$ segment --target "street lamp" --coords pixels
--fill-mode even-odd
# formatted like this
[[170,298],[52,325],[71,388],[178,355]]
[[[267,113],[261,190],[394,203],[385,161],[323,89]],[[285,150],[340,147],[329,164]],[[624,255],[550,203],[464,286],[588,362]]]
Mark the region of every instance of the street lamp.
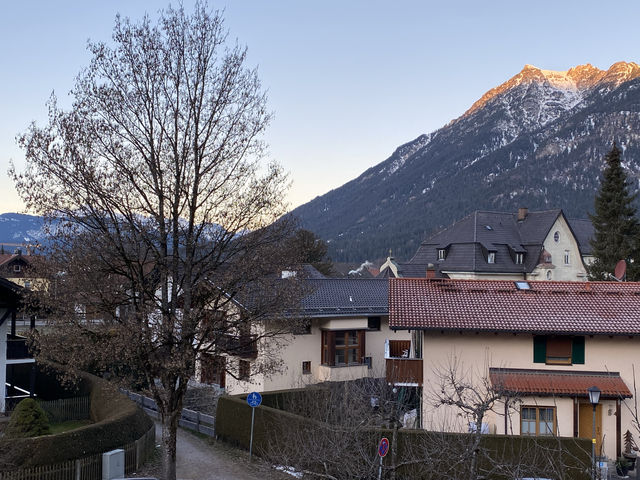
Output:
[[592,438],[592,480],[595,480],[596,476],[595,450],[596,442],[596,407],[599,402],[601,391],[597,386],[592,386],[587,389],[590,403],[592,404],[593,408]]

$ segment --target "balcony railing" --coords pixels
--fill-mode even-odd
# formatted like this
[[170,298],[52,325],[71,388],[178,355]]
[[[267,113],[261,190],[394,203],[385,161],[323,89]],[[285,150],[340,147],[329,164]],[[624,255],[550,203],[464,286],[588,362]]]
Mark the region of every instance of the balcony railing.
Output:
[[422,386],[423,382],[423,360],[414,358],[386,358],[386,378],[388,383],[395,384],[401,384]]
[[258,353],[257,346],[257,337],[254,335],[244,335],[238,336],[225,334],[216,339],[217,345],[220,350],[230,355],[245,358],[255,359]]
[[14,335],[7,335],[7,359],[9,360],[28,359],[32,358],[29,352],[25,337]]

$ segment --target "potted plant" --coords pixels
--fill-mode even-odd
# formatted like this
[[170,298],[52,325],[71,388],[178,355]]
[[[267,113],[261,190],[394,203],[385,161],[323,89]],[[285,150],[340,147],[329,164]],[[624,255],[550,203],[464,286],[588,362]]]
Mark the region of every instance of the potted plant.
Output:
[[629,462],[629,466],[628,470],[630,471],[634,469],[637,455],[638,448],[634,440],[631,431],[627,430],[623,437],[624,441],[625,448],[623,454],[624,458]]
[[623,456],[619,456],[615,463],[616,471],[616,472],[618,476],[625,477],[627,476],[629,470],[630,462]]

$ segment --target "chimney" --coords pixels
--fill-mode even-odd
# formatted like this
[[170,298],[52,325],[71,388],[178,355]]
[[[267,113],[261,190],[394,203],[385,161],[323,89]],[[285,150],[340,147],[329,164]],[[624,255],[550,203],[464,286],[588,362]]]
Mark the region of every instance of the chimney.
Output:
[[528,208],[524,207],[520,207],[519,209],[518,207],[518,213],[517,220],[519,221],[523,221],[527,216],[528,212]]
[[430,263],[427,265],[426,274],[426,278],[429,279],[434,279],[436,276],[436,272],[434,264]]

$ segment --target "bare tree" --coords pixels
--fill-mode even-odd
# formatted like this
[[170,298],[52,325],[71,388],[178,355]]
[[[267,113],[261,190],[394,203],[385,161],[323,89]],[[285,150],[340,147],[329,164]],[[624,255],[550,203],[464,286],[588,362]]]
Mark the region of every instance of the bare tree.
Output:
[[260,138],[270,119],[256,71],[246,67],[246,49],[230,45],[221,15],[198,3],[192,15],[179,8],[162,11],[156,24],[147,17],[137,24],[117,16],[111,44],[89,43],[92,61],[77,77],[70,111],[62,111],[52,96],[47,126],[33,126],[18,139],[26,154],[26,170],[10,172],[29,211],[49,217],[54,242],[48,252],[49,284],[38,304],[46,307],[57,327],[49,337],[41,334],[37,346],[41,356],[62,362],[69,368],[89,367],[148,387],[157,402],[161,413],[164,479],[175,480],[176,430],[185,392],[198,353],[240,354],[261,344],[263,356],[251,364],[254,373],[276,367],[277,340],[282,323],[270,322],[271,328],[256,327],[263,318],[277,316],[292,296],[286,285],[295,281],[277,281],[271,274],[296,261],[282,249],[283,239],[292,233],[287,221],[273,222],[285,212],[283,197],[288,182],[278,164],[263,165],[265,146]]

